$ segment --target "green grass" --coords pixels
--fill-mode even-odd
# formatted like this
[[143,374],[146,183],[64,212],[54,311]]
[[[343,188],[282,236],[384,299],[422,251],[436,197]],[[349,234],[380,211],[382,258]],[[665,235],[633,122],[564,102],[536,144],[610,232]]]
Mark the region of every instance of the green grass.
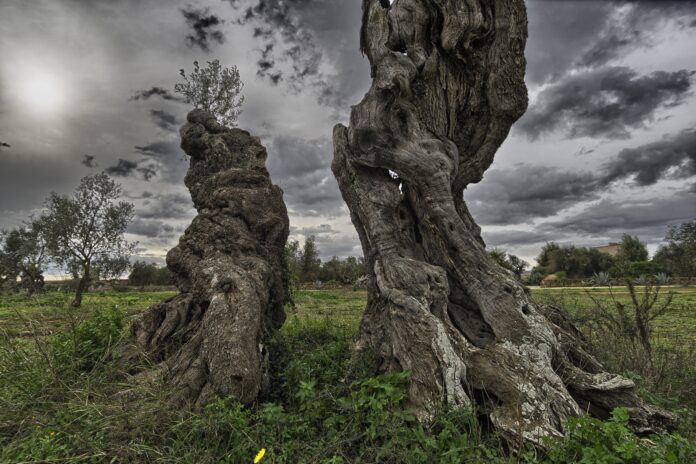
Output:
[[[512,455],[494,435],[483,433],[471,411],[444,411],[428,423],[420,424],[404,409],[406,373],[370,377],[375,363],[369,354],[356,356],[350,348],[366,302],[366,291],[338,290],[301,290],[295,295],[296,307],[287,309],[288,319],[271,342],[271,390],[252,408],[243,407],[230,398],[215,400],[201,414],[167,407],[161,395],[163,386],[155,382],[134,383],[113,358],[131,317],[174,292],[115,292],[86,294],[83,307],[77,311],[69,307],[71,295],[52,293],[29,298],[21,295],[0,295],[0,462],[64,462],[249,463],[262,447],[268,451],[262,463],[537,463],[612,462],[621,463],[682,463],[696,459],[696,447],[677,435],[653,438],[653,444],[640,440],[627,431],[624,412],[618,411],[612,421],[604,423],[586,417],[572,423],[567,438],[553,443],[545,456],[525,448]],[[680,323],[694,326],[693,289],[680,289],[679,301],[692,307],[669,315],[663,326]],[[579,311],[588,301],[582,289],[567,290],[534,290],[534,296],[539,300],[560,295],[576,302]]]
[[[682,341],[688,339],[696,341],[696,287],[664,287],[658,300],[658,304],[666,299],[669,292],[674,294],[670,310],[665,314],[657,318],[654,323],[655,330],[654,334],[658,339]],[[573,316],[581,319],[588,314],[589,310],[594,304],[593,298],[609,303],[613,294],[615,300],[630,306],[630,297],[628,291],[623,287],[617,287],[611,288],[601,287],[599,288],[536,288],[532,290],[533,296],[537,302],[553,304],[563,308]],[[639,291],[642,287],[637,287]]]
[[19,336],[28,337],[36,331],[43,334],[59,332],[90,317],[97,311],[119,308],[128,316],[138,314],[153,304],[176,294],[172,291],[166,292],[95,292],[85,294],[82,307],[78,309],[71,308],[70,304],[73,299],[73,293],[50,292],[29,297],[22,293],[0,294],[0,332],[5,332],[10,336]]

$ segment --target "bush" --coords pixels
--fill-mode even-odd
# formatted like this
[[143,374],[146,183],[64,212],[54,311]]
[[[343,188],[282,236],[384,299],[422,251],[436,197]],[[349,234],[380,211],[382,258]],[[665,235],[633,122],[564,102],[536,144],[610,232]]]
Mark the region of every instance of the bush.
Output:
[[640,439],[628,429],[628,412],[624,409],[615,409],[607,422],[588,417],[572,419],[568,422],[566,435],[563,439],[549,442],[550,448],[543,462],[548,463],[625,464],[678,464],[696,461],[696,447],[685,439],[675,435],[656,436],[649,439]]
[[91,370],[106,359],[115,345],[120,341],[123,334],[125,319],[124,313],[117,308],[109,310],[96,312],[92,319],[82,322],[69,332],[57,335],[53,340],[51,350],[56,366],[65,367],[79,371],[87,371]]

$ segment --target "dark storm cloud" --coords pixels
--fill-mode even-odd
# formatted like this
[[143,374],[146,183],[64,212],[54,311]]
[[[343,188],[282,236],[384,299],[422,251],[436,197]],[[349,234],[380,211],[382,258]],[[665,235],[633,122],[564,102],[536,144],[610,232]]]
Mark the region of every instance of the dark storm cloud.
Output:
[[[360,9],[356,2],[348,2],[340,0],[227,0],[231,5],[242,12],[241,24],[254,24],[253,36],[262,43],[258,51],[257,74],[276,84],[283,83],[292,91],[312,90],[318,95],[320,103],[337,108],[346,108],[355,96],[369,87],[369,65],[359,52],[358,41],[361,19]],[[324,69],[321,65],[328,65],[334,69]]]
[[179,144],[178,140],[162,140],[140,146],[135,146],[136,151],[140,154],[151,158],[156,164],[156,170],[163,180],[170,183],[181,184],[188,168],[188,163],[185,155]]
[[2,148],[11,148],[11,145],[3,141],[0,141],[0,150],[2,150]]
[[191,198],[187,195],[176,193],[168,193],[166,194],[150,195],[148,202],[136,210],[136,217],[147,219],[189,219],[193,217],[195,212]]
[[136,162],[124,159],[119,159],[117,164],[106,168],[105,171],[107,174],[119,177],[130,177],[140,173],[146,181],[148,181],[157,174],[153,165],[140,165]]
[[327,139],[306,140],[290,136],[279,136],[274,139],[272,144],[269,148],[268,168],[274,181],[284,189],[284,198],[289,207],[304,215],[321,215],[335,216],[340,212],[343,202],[336,182],[329,168],[332,156],[332,143]]
[[184,152],[180,149],[178,141],[158,141],[156,142],[141,146],[135,146],[135,149],[140,153],[144,155],[156,157],[167,157],[180,156]]
[[[310,76],[316,77],[319,73],[318,67],[322,57],[322,52],[316,43],[316,39],[312,33],[302,21],[303,10],[312,4],[320,3],[316,0],[261,0],[246,8],[239,22],[243,24],[251,22],[258,25],[254,28],[254,37],[263,42],[264,48],[261,54],[261,58],[257,63],[258,67],[257,74],[262,77],[276,76],[271,81],[277,84],[281,79],[286,79],[292,87],[299,90],[305,84],[304,79]],[[275,68],[276,62],[272,58],[276,43],[280,38],[290,47],[281,52],[281,58],[290,61],[292,65],[292,72],[286,77]],[[228,0],[234,8],[240,8],[244,2],[237,0]]]
[[544,89],[535,102],[515,127],[534,140],[541,135],[558,129],[564,131],[567,138],[588,137],[600,137],[616,139],[628,138],[632,129],[642,128],[654,120],[658,110],[675,106],[681,104],[690,93],[694,72],[685,70],[673,72],[656,71],[648,75],[640,76],[633,70],[627,67],[606,67],[574,74]]
[[504,230],[491,232],[485,231],[483,235],[487,248],[502,247],[516,247],[521,245],[534,244],[539,244],[551,241],[561,241],[566,236],[555,231],[554,232],[537,230],[532,231],[516,229]]
[[650,201],[625,199],[606,199],[596,204],[589,205],[585,210],[573,216],[543,225],[541,229],[555,233],[586,234],[592,235],[609,234],[617,235],[626,231],[630,231],[649,241],[659,241],[663,236],[668,224],[679,223],[696,218],[696,195],[692,192],[679,192],[670,198],[661,198]]
[[591,44],[594,39],[602,34],[615,7],[614,3],[594,1],[589,8],[587,0],[554,2],[535,0],[528,0],[527,4],[529,27],[529,36],[525,53],[527,59],[526,78],[529,83],[536,84],[556,79],[565,73]]
[[597,179],[589,172],[567,172],[554,167],[518,165],[510,169],[494,169],[486,173],[482,182],[478,185],[472,186],[464,195],[474,218],[479,224],[494,225],[524,223],[536,218],[552,217],[562,210],[577,203],[597,198]]
[[106,168],[105,171],[107,174],[120,177],[127,177],[133,175],[138,165],[136,162],[129,160],[123,159],[119,159],[116,165],[111,166]]
[[171,225],[158,220],[148,220],[136,218],[130,224],[127,230],[127,233],[153,238],[157,237],[161,238],[165,237],[172,238],[176,236],[176,229]]
[[648,48],[655,44],[656,31],[664,29],[667,25],[679,27],[691,27],[696,10],[692,1],[644,1],[528,0],[529,36],[525,54],[527,58],[527,80],[531,85],[558,80],[572,68],[581,67],[597,67],[618,59],[635,50]]
[[[689,24],[696,15],[696,10],[692,1],[637,1],[633,2],[614,2],[615,8],[624,7],[620,10],[615,10],[606,22],[603,30],[598,39],[584,54],[577,63],[581,66],[597,67],[605,64],[610,61],[624,56],[630,51],[641,48],[647,48],[653,45],[654,38],[652,32],[664,25],[667,21],[674,20],[674,25],[681,28],[690,27]],[[630,4],[626,8],[626,3]]]
[[149,89],[140,90],[129,99],[131,101],[148,100],[153,97],[158,97],[164,100],[171,101],[176,101],[181,102],[184,100],[180,97],[172,94],[166,89],[156,86],[154,86]]
[[150,110],[150,114],[153,121],[157,126],[166,131],[176,131],[177,127],[180,123],[176,115],[168,112],[164,110]]
[[201,9],[197,9],[190,5],[185,8],[179,10],[185,19],[186,23],[191,30],[186,36],[186,43],[190,48],[197,47],[206,52],[210,51],[210,46],[213,41],[219,44],[225,43],[225,35],[217,28],[225,22],[215,15],[210,13],[210,8]]
[[484,179],[480,184],[471,186],[465,194],[465,198],[476,221],[485,225],[502,225],[530,223],[536,219],[550,217],[573,205],[597,199],[614,183],[623,180],[631,180],[635,186],[644,187],[665,179],[687,179],[696,175],[696,129],[690,129],[655,142],[623,150],[614,158],[593,172],[567,171],[552,167],[521,165],[506,169],[493,169],[484,175]]
[[95,160],[95,155],[85,154],[80,163],[89,168],[94,168],[98,166],[98,165]]
[[696,129],[690,129],[659,141],[634,148],[628,148],[621,151],[618,156],[603,167],[604,174],[602,180],[605,185],[620,179],[633,178],[637,186],[645,186],[654,184],[663,178],[687,178],[696,175]]
[[16,211],[14,212],[26,211],[40,207],[51,191],[55,191],[59,193],[68,193],[78,184],[74,177],[76,160],[63,157],[43,156],[38,156],[25,152],[20,154],[15,150],[6,150],[0,156],[0,228],[4,227],[5,212]]

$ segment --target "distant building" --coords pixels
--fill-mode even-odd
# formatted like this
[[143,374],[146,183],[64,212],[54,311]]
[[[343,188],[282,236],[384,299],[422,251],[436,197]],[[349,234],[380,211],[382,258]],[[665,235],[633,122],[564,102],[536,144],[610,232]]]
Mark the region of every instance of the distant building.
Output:
[[596,247],[592,247],[601,253],[609,255],[615,258],[619,254],[621,247],[620,243],[611,242],[608,245]]

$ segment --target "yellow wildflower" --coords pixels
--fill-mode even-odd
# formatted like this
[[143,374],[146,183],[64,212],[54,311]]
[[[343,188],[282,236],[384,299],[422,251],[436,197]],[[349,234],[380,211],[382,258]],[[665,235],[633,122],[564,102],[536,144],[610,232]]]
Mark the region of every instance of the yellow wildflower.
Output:
[[55,432],[53,431],[51,431],[49,435],[51,436],[49,437],[53,437],[55,436]]
[[256,464],[258,464],[263,458],[265,456],[266,450],[265,448],[262,448],[257,454],[254,459],[253,463]]

